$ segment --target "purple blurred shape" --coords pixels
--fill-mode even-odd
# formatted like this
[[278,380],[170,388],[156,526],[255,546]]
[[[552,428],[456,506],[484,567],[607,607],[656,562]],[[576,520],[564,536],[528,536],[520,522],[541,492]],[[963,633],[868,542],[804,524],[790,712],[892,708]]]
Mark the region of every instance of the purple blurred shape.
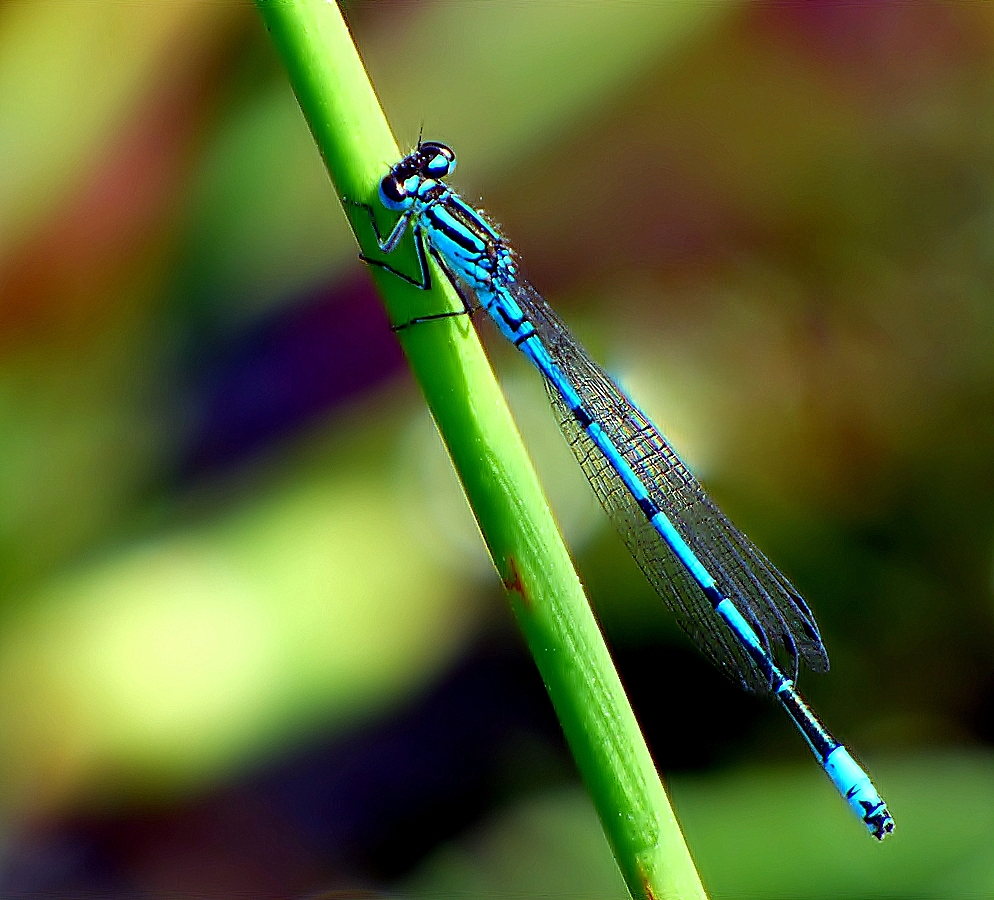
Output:
[[285,308],[240,333],[198,348],[193,372],[188,377],[188,393],[180,400],[188,427],[185,453],[181,453],[179,472],[186,480],[236,463],[255,454],[320,417],[330,409],[396,376],[403,368],[403,355],[367,275],[363,272],[334,287],[325,287],[289,309]]

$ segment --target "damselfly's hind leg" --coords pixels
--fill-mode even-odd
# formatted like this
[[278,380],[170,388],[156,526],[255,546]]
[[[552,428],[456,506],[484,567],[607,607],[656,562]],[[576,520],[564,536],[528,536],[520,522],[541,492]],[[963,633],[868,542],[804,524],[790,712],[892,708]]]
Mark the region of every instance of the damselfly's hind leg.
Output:
[[[392,327],[393,331],[398,332],[411,326],[438,319],[464,315],[471,316],[480,307],[474,307],[458,280],[452,274],[434,249],[430,247],[429,251],[439,264],[440,268],[459,297],[463,307],[461,310],[457,310],[423,316],[416,317],[405,323]],[[425,283],[430,287],[430,272],[424,254],[424,239],[419,229],[415,229],[414,235],[419,255],[419,262],[425,275]],[[375,261],[366,260],[375,264],[380,264]]]
[[[429,291],[433,285],[426,256],[424,238],[419,228],[411,225],[418,261],[419,277],[415,278],[391,266],[384,260],[373,259],[360,252],[359,257],[364,262],[384,269],[404,281],[422,290]],[[342,197],[343,202],[364,209],[368,215],[379,249],[388,255],[394,251],[410,223],[409,214],[402,215],[389,234],[384,238],[379,231],[373,210],[368,204]],[[462,288],[450,274],[440,259],[440,265],[462,301],[464,309],[417,317],[399,325],[392,326],[392,330],[396,332],[424,322],[461,315],[472,315],[474,308],[467,298]]]
[[[473,304],[472,300],[467,294],[466,290],[457,277],[454,276],[450,269],[445,263],[438,251],[433,247],[429,247],[429,252],[438,264],[441,270],[459,298],[463,306],[462,310],[453,314],[463,314],[471,316],[482,307]],[[424,243],[419,231],[418,238]],[[425,268],[427,272],[427,266]]]

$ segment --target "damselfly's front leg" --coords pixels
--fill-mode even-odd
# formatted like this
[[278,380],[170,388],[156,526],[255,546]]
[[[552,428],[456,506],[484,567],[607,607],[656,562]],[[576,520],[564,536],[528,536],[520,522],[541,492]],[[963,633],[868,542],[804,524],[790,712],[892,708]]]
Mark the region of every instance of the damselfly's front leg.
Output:
[[[394,252],[410,223],[411,213],[406,211],[398,220],[388,235],[384,238],[380,234],[373,209],[368,204],[343,197],[341,201],[365,210],[368,215],[379,249],[388,255]],[[432,284],[421,236],[414,227],[414,235],[419,267],[420,280],[394,268],[385,261],[372,259],[360,252],[359,257],[362,261],[382,268],[421,290],[430,290]]]

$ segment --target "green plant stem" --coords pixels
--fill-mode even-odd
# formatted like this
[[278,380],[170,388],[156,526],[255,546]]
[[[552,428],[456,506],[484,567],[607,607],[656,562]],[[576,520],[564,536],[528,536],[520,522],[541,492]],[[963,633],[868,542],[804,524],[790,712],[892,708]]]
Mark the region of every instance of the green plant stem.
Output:
[[[403,330],[399,337],[459,476],[521,628],[540,671],[576,761],[632,895],[638,898],[703,898],[704,891],[600,631],[489,364],[468,317],[458,316]],[[327,0],[257,0],[257,5],[290,75],[290,81],[340,197],[377,207],[377,183],[400,154],[338,7]],[[449,285],[433,266],[434,289],[427,293],[374,266],[372,272],[393,322],[462,306]],[[346,202],[345,207],[365,256],[380,258],[366,211]],[[413,245],[407,237],[390,264],[417,274]],[[377,211],[381,234],[393,223],[384,210]]]

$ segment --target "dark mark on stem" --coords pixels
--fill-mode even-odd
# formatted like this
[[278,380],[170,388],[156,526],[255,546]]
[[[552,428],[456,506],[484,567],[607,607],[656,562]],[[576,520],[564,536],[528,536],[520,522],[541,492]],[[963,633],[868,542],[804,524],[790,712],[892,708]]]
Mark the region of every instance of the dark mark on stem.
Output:
[[652,888],[648,875],[642,865],[638,866],[639,875],[641,879],[645,900],[656,900],[656,897]]
[[507,590],[518,593],[527,607],[531,607],[531,602],[528,596],[521,578],[520,572],[513,556],[508,556],[508,563],[511,573],[511,577],[504,580],[504,585]]

